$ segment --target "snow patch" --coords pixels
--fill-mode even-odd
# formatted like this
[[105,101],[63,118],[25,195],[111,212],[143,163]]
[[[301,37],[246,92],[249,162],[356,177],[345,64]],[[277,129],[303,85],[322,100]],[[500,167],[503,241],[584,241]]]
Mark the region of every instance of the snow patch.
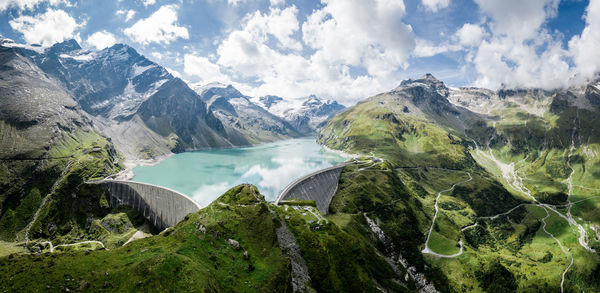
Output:
[[76,55],[60,54],[59,57],[65,59],[73,59],[77,61],[83,62],[87,62],[92,60],[95,58],[95,54],[91,53],[87,53],[87,54]]

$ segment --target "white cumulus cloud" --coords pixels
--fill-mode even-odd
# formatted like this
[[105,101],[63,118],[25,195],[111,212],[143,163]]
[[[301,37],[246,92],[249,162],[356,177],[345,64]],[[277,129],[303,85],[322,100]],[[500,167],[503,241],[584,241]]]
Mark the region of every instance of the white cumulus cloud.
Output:
[[455,34],[456,39],[457,38],[459,43],[464,46],[478,46],[486,35],[485,30],[479,25],[469,23],[465,23]]
[[285,0],[270,0],[270,5],[273,6],[283,6],[285,4]]
[[184,57],[184,72],[189,75],[197,77],[201,79],[202,83],[207,83],[215,81],[222,82],[227,82],[229,79],[225,77],[221,71],[218,65],[213,63],[205,57],[201,57],[190,54],[186,54]]
[[63,10],[48,9],[45,13],[34,16],[21,16],[9,21],[9,25],[15,30],[23,34],[23,38],[27,43],[34,44],[40,44],[44,46],[48,46],[57,42],[61,42],[67,39],[76,37],[74,33],[82,24],[77,23],[77,21]]
[[433,12],[437,12],[440,8],[441,9],[448,7],[450,3],[450,0],[422,0],[422,3],[426,9]]
[[[491,18],[487,23],[491,30],[491,37],[481,42],[481,46],[473,48],[473,64],[479,76],[474,85],[490,88],[511,87],[540,87],[548,89],[568,86],[574,70],[569,66],[568,53],[562,46],[561,41],[543,28],[544,22],[557,15],[558,0],[532,0],[528,1],[510,0],[476,0],[483,14]],[[463,43],[476,43],[480,37],[475,37],[471,39],[462,37],[460,30],[457,34]],[[476,31],[471,27],[470,31]]]
[[99,50],[109,47],[116,43],[116,39],[114,35],[112,33],[108,32],[105,30],[101,31],[100,31],[93,33],[95,34],[90,35],[86,41],[86,43],[94,47]]
[[[321,8],[310,13],[305,22],[299,25],[298,18],[298,9],[293,5],[283,9],[271,7],[267,13],[254,12],[247,15],[245,21],[239,29],[230,32],[218,43],[216,63],[233,79],[257,80],[258,84],[239,86],[245,93],[255,96],[274,94],[289,98],[298,98],[312,93],[325,97],[334,97],[343,102],[348,102],[392,88],[398,81],[396,74],[398,69],[407,66],[407,61],[415,44],[412,28],[401,21],[406,11],[402,1],[382,0],[323,0]],[[351,75],[353,66],[363,72],[359,75]]]
[[143,4],[145,7],[150,6],[156,4],[156,0],[143,0]]
[[179,38],[188,39],[189,35],[187,28],[177,25],[179,5],[166,5],[161,7],[155,12],[147,18],[139,20],[132,26],[124,30],[125,35],[126,35],[134,41],[141,44],[146,45],[150,43],[163,43],[167,44]]
[[577,67],[578,79],[582,80],[593,77],[600,72],[600,1],[596,0],[591,0],[585,15],[586,25],[581,35],[573,37],[569,42],[569,52],[572,57],[574,62]]
[[364,67],[373,76],[383,76],[395,71],[399,67],[407,67],[407,60],[415,45],[414,37],[411,26],[402,23],[402,18],[405,14],[405,8],[403,1],[381,0],[329,0],[323,1],[326,6],[310,15],[302,27],[304,42],[314,49],[318,50],[322,62],[328,60],[329,65],[341,64]]

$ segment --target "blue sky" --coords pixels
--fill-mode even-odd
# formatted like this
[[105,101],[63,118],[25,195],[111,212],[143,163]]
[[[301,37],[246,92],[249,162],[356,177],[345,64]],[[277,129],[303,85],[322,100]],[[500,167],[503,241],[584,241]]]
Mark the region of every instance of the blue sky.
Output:
[[395,87],[402,79],[419,77],[428,71],[451,86],[473,85],[493,88],[506,87],[534,87],[552,88],[572,85],[593,77],[600,67],[600,1],[552,0],[326,0],[319,1],[259,0],[181,0],[169,1],[153,0],[89,1],[67,0],[0,0],[0,34],[21,43],[37,43],[47,46],[73,37],[86,49],[101,49],[116,43],[127,43],[152,60],[166,67],[173,73],[192,83],[206,83],[216,81],[233,84],[248,95],[275,94],[290,98],[302,97],[312,93],[349,103]]

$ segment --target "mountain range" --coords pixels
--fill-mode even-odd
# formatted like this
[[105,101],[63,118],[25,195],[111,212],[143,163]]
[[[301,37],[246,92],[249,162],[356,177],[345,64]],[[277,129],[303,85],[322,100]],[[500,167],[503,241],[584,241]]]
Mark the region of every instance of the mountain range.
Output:
[[[248,97],[229,84],[190,85],[121,43],[99,51],[84,50],[73,40],[45,48],[21,45],[2,38],[0,49],[0,282],[9,290],[82,290],[206,291],[345,292],[363,291],[376,292],[515,292],[600,291],[600,222],[597,199],[600,188],[600,80],[564,89],[488,89],[468,87],[450,88],[430,74],[401,82],[395,89],[364,99],[350,108],[314,96],[293,100],[274,96]],[[327,215],[320,214],[312,201],[291,201],[282,206],[267,202],[255,186],[244,184],[234,187],[199,212],[190,214],[177,225],[159,233],[136,211],[125,206],[110,207],[104,189],[84,182],[111,176],[123,169],[123,159],[152,158],[171,153],[212,147],[232,147],[307,135],[316,133],[318,143],[356,156],[343,169]],[[159,234],[124,245],[139,230],[135,227],[147,227],[145,234]],[[64,245],[61,253],[49,255],[51,243]],[[86,246],[69,248],[68,244],[84,242]]]
[[[321,122],[343,106],[336,103],[331,109],[320,105],[320,100],[314,96],[309,99],[319,103],[308,106],[307,112],[294,116],[294,120],[288,121],[284,115],[264,109],[230,85],[211,84],[202,86],[194,85],[190,86],[182,80],[171,75],[166,69],[142,56],[129,46],[120,44],[98,51],[83,50],[75,40],[69,40],[45,49],[17,44],[4,38],[1,43],[7,53],[25,57],[59,86],[71,97],[93,122],[95,130],[111,139],[118,151],[128,159],[151,158],[187,150],[246,145],[314,134],[317,120]],[[309,128],[303,125],[290,125],[297,120],[314,121]]]

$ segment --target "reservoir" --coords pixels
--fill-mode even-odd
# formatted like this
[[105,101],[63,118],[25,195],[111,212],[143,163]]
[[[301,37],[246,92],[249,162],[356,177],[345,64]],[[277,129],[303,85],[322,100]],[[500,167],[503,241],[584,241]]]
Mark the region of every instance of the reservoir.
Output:
[[249,147],[188,152],[180,153],[168,158],[153,166],[139,166],[132,169],[135,175],[131,181],[155,184],[181,192],[191,197],[202,206],[206,206],[230,188],[238,184],[245,183],[255,184],[268,201],[273,201],[279,193],[290,183],[294,180],[310,173],[336,164],[345,161],[344,157],[317,144],[314,138],[302,138],[281,141]]

